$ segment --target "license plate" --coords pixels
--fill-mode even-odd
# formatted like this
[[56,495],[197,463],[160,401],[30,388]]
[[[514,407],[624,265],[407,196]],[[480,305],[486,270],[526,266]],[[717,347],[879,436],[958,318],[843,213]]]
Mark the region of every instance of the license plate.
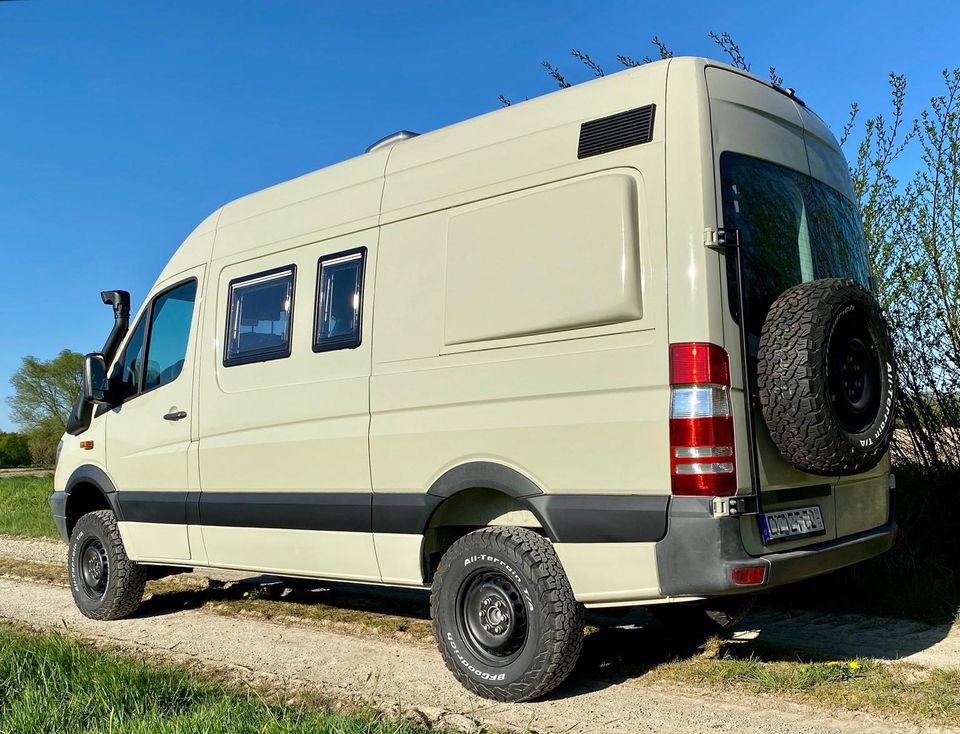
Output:
[[763,541],[767,543],[818,535],[825,533],[825,527],[819,506],[812,506],[764,513],[759,515],[759,524]]

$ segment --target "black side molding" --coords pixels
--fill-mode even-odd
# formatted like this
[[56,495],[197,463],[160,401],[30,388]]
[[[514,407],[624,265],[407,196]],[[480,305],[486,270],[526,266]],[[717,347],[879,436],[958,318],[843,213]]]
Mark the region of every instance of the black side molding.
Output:
[[655,110],[655,104],[650,104],[645,106],[586,122],[581,125],[577,155],[580,159],[646,143],[652,141]]
[[555,542],[576,543],[648,542],[658,541],[666,535],[669,495],[644,495],[550,494],[528,498],[524,501],[541,523],[549,538]]
[[111,494],[119,518],[130,521],[211,526],[419,535],[425,533],[432,515],[446,499],[469,489],[495,490],[511,497],[535,516],[552,542],[579,543],[621,542],[655,542],[665,536],[670,495],[545,494],[528,478],[506,466],[485,462],[475,462],[452,469],[434,483],[429,492],[227,491],[124,491]]
[[247,492],[232,492],[204,492],[200,494],[199,510],[200,524],[207,526],[251,527],[370,533],[373,496],[370,492]]
[[385,492],[375,494],[373,498],[372,515],[372,530],[376,533],[412,534],[423,534],[433,513],[445,498],[427,493],[401,493]]

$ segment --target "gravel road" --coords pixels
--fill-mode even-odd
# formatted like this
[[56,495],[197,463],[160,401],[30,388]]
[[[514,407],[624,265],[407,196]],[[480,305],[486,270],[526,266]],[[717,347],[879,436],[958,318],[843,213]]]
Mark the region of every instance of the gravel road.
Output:
[[[932,625],[895,619],[848,614],[842,615],[808,611],[798,612],[767,610],[752,614],[734,637],[745,642],[756,641],[767,647],[838,659],[862,657],[884,660],[900,660],[928,668],[960,666],[960,628],[947,625]],[[9,557],[45,563],[66,563],[66,547],[63,543],[42,539],[23,539],[0,535],[0,557]],[[202,575],[223,580],[234,580],[251,575],[238,572],[198,569]],[[636,621],[626,617],[625,623]]]
[[[426,718],[469,729],[481,724],[544,732],[643,732],[678,733],[751,731],[766,734],[920,731],[919,727],[862,714],[827,712],[766,697],[710,697],[681,691],[642,685],[629,675],[609,677],[595,664],[582,665],[567,684],[545,701],[519,705],[496,704],[470,695],[447,672],[437,651],[421,646],[343,635],[321,629],[241,617],[226,618],[201,611],[148,608],[133,619],[101,624],[85,618],[75,609],[69,591],[62,587],[0,578],[0,617],[43,629],[66,629],[83,638],[182,663],[221,670],[246,681],[289,686],[305,686],[331,696],[375,702],[382,707],[418,712]],[[788,645],[828,647],[832,635],[838,645],[875,644],[877,653],[898,648],[912,651],[907,659],[923,665],[957,665],[960,642],[956,635],[919,625],[906,625],[908,642],[881,645],[876,641],[897,632],[904,623],[866,618],[762,613],[752,622],[761,632],[743,631],[742,636],[761,634],[766,644],[778,639]],[[29,541],[0,537],[0,554],[40,562],[64,562],[64,545],[45,541]]]
[[309,686],[334,697],[346,697],[422,713],[423,717],[470,729],[479,723],[538,732],[675,733],[751,731],[766,734],[807,734],[833,732],[903,732],[903,726],[862,715],[830,714],[769,699],[717,700],[642,687],[628,680],[619,683],[576,679],[546,701],[519,705],[496,704],[468,694],[452,679],[435,651],[414,646],[344,636],[320,630],[237,617],[228,619],[196,611],[180,611],[107,623],[97,623],[79,615],[66,588],[0,578],[0,616],[38,628],[65,629],[80,636],[183,663],[225,669],[249,682],[266,681]]

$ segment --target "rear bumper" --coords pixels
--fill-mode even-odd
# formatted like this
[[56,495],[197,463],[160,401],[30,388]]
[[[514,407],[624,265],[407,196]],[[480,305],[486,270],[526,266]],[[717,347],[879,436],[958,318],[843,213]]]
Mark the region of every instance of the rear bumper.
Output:
[[[750,592],[794,582],[833,571],[879,555],[894,546],[896,524],[892,518],[884,525],[866,532],[790,551],[752,556],[745,551],[741,538],[740,517],[713,517],[710,498],[675,498],[671,501],[668,533],[665,538],[657,543],[656,554],[661,593],[665,596],[710,596]],[[759,585],[736,585],[732,579],[733,569],[740,567],[754,567],[760,565],[766,566],[765,582]]]
[[55,524],[60,535],[64,542],[69,542],[69,536],[67,531],[66,510],[66,492],[58,491],[52,494],[49,501]]

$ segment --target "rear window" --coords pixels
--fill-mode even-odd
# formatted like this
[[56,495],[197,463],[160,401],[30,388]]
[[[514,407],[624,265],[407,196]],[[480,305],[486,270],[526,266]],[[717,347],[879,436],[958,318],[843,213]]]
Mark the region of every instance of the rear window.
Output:
[[[738,230],[741,247],[747,332],[757,337],[771,305],[780,294],[794,285],[825,277],[848,277],[869,288],[869,266],[859,213],[853,202],[831,187],[802,173],[770,162],[740,154],[724,152],[720,159],[724,228]],[[729,298],[734,317],[738,319],[734,258],[727,258]]]
[[229,366],[288,357],[290,353],[292,312],[294,292],[295,266],[286,267],[233,280],[230,284],[228,300],[228,315],[224,365]]

